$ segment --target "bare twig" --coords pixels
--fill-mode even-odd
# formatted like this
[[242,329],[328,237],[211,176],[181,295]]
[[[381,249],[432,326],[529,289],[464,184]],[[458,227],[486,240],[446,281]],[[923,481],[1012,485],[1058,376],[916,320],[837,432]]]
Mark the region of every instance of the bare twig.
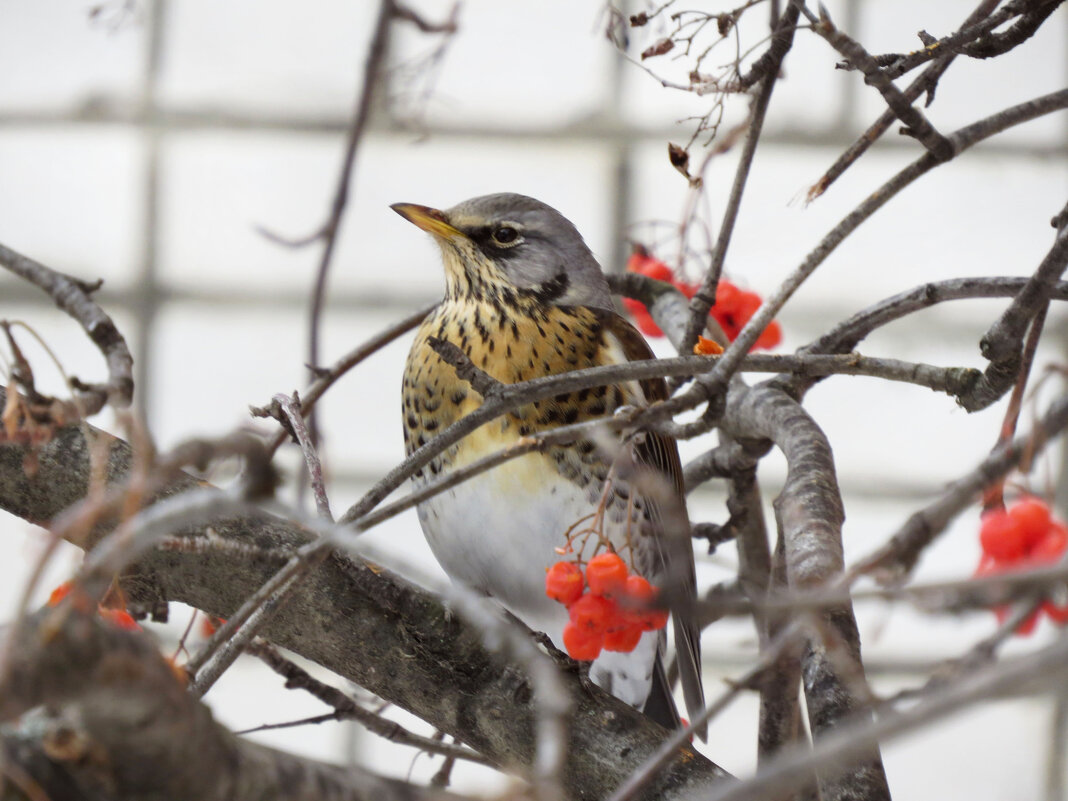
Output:
[[104,356],[108,369],[108,381],[103,384],[85,384],[77,381],[73,388],[78,390],[82,407],[86,415],[96,414],[107,402],[121,409],[130,404],[134,389],[132,374],[133,361],[125,340],[110,317],[90,297],[101,286],[100,282],[89,284],[51,269],[0,244],[0,265],[47,292],[60,309],[77,321]]
[[[394,14],[394,0],[380,0],[373,34],[364,64],[363,83],[348,134],[342,163],[329,216],[320,232],[323,248],[316,274],[309,317],[309,366],[314,370],[319,366],[319,330],[329,268],[340,231],[342,216],[348,201],[349,189],[353,177],[357,151],[368,122],[385,55],[390,23]],[[313,443],[318,439],[313,416],[309,422]]]
[[962,399],[962,405],[970,411],[982,408],[1000,397],[1017,378],[1021,362],[1024,336],[1029,324],[1038,312],[1045,309],[1058,281],[1068,265],[1068,221],[1059,228],[1053,245],[1035,272],[999,319],[991,326],[980,342],[981,350],[990,363],[986,371],[967,398]]
[[289,659],[285,658],[277,649],[261,640],[253,640],[246,649],[249,654],[257,657],[276,673],[285,679],[287,689],[302,689],[334,709],[333,719],[355,720],[368,730],[386,740],[432,753],[485,765],[494,765],[486,757],[464,746],[444,743],[440,739],[427,737],[414,733],[395,722],[365,709],[343,692],[316,679]]
[[300,397],[294,392],[291,397],[281,393],[274,395],[273,400],[279,410],[279,415],[292,431],[302,450],[319,516],[325,520],[333,520],[323,478],[322,466],[301,412]]
[[941,687],[925,696],[922,701],[902,711],[883,710],[875,721],[847,725],[832,733],[812,748],[794,748],[758,770],[756,775],[747,781],[713,787],[706,797],[711,801],[762,801],[795,787],[814,769],[843,764],[875,745],[945,717],[968,705],[1008,691],[1018,691],[1025,687],[1048,688],[1063,682],[1068,658],[1068,638],[1062,636],[1051,645],[1025,657],[1000,662],[966,676],[950,687]]
[[1032,457],[1043,449],[1048,440],[1068,426],[1068,395],[1056,401],[1028,435],[1006,443],[997,449],[974,470],[954,482],[942,496],[910,517],[888,543],[849,569],[849,577],[855,577],[864,573],[874,573],[881,582],[899,582],[913,569],[923,551],[960,511],[972,502],[983,489],[1017,466],[1022,459]]
[[[319,375],[303,393],[301,404],[302,413],[307,415],[321,396],[341,377],[368,357],[417,326],[435,306],[432,305],[421,309],[398,321],[348,353]],[[268,446],[269,453],[273,453],[287,438],[287,432],[282,430],[275,435]],[[253,416],[268,416],[265,408],[249,407]]]
[[[721,397],[729,380],[759,336],[797,289],[853,231],[900,191],[941,163],[928,152],[902,170],[869,196],[833,228],[797,268],[787,278],[773,295],[767,298],[719,360],[714,370],[698,380],[692,388],[659,405],[658,414],[664,415]],[[956,155],[983,140],[1013,126],[1052,112],[1068,107],[1068,88],[1011,107],[958,130],[950,138]],[[707,430],[715,423],[712,404],[701,420],[672,430],[673,435],[684,438]]]
[[[887,109],[835,162],[827,171],[809,190],[807,200],[811,202],[818,197],[889,129],[896,117],[892,110]],[[905,98],[910,104],[926,91],[928,95],[926,105],[930,106],[934,99],[936,86],[938,81],[954,60],[955,53],[949,52],[942,55],[908,86],[903,92]],[[979,4],[963,23],[962,29],[978,23],[991,15],[1001,0],[981,0]]]
[[896,117],[905,124],[907,133],[920,141],[932,157],[939,161],[946,161],[954,156],[953,144],[944,136],[935,130],[924,114],[913,106],[909,100],[880,69],[875,59],[857,42],[835,26],[822,7],[819,18],[806,7],[802,7],[802,12],[812,23],[812,29],[821,36],[853,65],[865,75],[865,82],[875,87]]

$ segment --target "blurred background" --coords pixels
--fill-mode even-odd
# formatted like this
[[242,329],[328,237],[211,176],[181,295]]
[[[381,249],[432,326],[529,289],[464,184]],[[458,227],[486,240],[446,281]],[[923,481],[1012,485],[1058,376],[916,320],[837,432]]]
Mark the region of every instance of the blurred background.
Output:
[[[0,0],[0,242],[57,270],[106,284],[97,297],[128,338],[136,362],[137,400],[160,447],[253,424],[246,408],[306,385],[308,304],[322,245],[285,247],[263,234],[298,240],[315,232],[328,216],[378,4],[339,0],[152,0],[105,2]],[[370,128],[362,141],[329,282],[321,351],[324,365],[441,294],[443,279],[434,243],[387,208],[398,200],[445,207],[474,195],[509,190],[539,197],[575,222],[607,270],[622,270],[632,240],[652,244],[667,261],[678,252],[669,232],[684,214],[688,186],[667,160],[667,142],[685,143],[712,100],[665,88],[635,61],[664,30],[634,29],[627,60],[606,39],[607,10],[600,0],[464,0],[452,38],[395,22]],[[857,310],[926,281],[969,275],[1027,275],[1053,242],[1049,219],[1063,206],[1068,185],[1068,115],[1059,113],[1011,130],[936,171],[905,191],[838,248],[781,314],[787,353]],[[775,93],[726,264],[730,280],[767,296],[841,217],[922,151],[917,141],[890,132],[820,199],[806,206],[805,191],[885,107],[859,75],[833,69],[839,57],[819,38],[800,30]],[[973,467],[994,445],[1005,403],[973,416],[925,389],[841,376],[819,384],[805,401],[835,448],[846,507],[846,560],[866,555],[950,481]],[[1016,799],[1041,796],[1054,701],[1044,697],[1000,698],[883,749],[892,790],[900,798]],[[338,515],[403,455],[399,416],[400,375],[410,336],[370,358],[325,396],[320,417],[332,507]],[[929,118],[943,133],[1064,85],[1068,76],[1068,12],[1061,7],[1028,43],[993,61],[958,59],[941,82]],[[937,618],[906,607],[858,607],[867,665],[878,692],[921,684],[927,671],[994,629],[992,614]],[[863,344],[865,354],[982,368],[977,342],[1005,301],[948,303],[887,327]],[[833,19],[874,53],[914,50],[919,27],[939,37],[957,28],[975,0],[827,0]],[[253,734],[267,742],[324,759],[365,763],[392,775],[428,779],[441,761],[388,745],[348,724],[332,723]],[[327,712],[251,660],[244,660],[207,697],[221,720],[238,730]],[[105,375],[101,358],[83,333],[35,289],[0,271],[0,317],[26,320],[71,373],[90,381]],[[8,619],[43,540],[40,530],[6,515],[0,519],[0,619]],[[755,766],[756,699],[746,696],[716,721],[704,752],[729,771],[745,773]],[[706,681],[711,696],[751,660],[756,643],[751,623],[727,619],[704,632]],[[966,578],[978,564],[977,510],[961,517],[923,559],[917,578]],[[430,575],[439,575],[412,513],[369,533],[369,540]],[[736,164],[737,148],[710,162],[700,220],[715,235]],[[730,578],[737,563],[732,546],[698,560],[702,587]],[[1049,319],[1037,367],[1065,361],[1065,316]],[[690,498],[694,520],[725,521],[724,494],[713,485]],[[64,384],[39,347],[23,339],[43,390],[62,395]],[[1053,492],[1062,481],[1056,448],[1029,478],[1032,491]],[[460,791],[499,788],[501,778],[461,765],[453,776]],[[38,602],[78,564],[73,548],[53,561]],[[770,502],[781,483],[785,464],[772,453],[759,473]],[[169,626],[152,626],[167,643],[177,641],[191,611],[174,605]],[[685,79],[686,65],[668,55],[644,63],[659,75]],[[450,2],[412,4],[431,22],[449,18]],[[726,105],[725,127],[744,118],[746,100],[735,97]],[[682,445],[684,460],[715,444],[706,439]],[[1021,649],[1052,635],[1045,620],[1031,641],[1009,644]],[[282,453],[289,476],[297,475],[298,454]],[[758,8],[746,18],[765,26],[767,12]],[[724,3],[694,3],[708,11],[728,10]],[[1020,427],[1042,406],[1026,405]]]

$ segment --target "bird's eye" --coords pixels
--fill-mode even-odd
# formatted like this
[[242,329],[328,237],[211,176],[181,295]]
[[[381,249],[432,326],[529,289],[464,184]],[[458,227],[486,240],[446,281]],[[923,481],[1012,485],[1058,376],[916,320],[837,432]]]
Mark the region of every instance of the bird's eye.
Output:
[[493,238],[497,244],[505,245],[514,243],[519,237],[518,231],[514,228],[510,226],[498,226],[492,233]]

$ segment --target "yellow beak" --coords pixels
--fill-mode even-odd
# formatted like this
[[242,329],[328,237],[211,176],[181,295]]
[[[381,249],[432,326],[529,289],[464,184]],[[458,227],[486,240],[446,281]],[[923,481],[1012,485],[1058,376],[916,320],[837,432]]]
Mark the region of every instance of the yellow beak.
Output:
[[444,212],[430,207],[408,203],[393,204],[390,208],[421,229],[439,237],[449,239],[459,236],[463,236],[462,232],[450,224]]

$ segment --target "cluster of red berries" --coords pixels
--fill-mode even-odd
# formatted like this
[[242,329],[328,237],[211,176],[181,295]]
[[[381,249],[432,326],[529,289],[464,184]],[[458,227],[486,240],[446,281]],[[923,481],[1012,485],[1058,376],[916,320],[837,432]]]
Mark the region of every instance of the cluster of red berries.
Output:
[[[1068,547],[1068,526],[1052,518],[1048,504],[1039,498],[1026,496],[1007,509],[1001,507],[983,514],[980,532],[980,538],[983,554],[975,576],[987,576],[1019,571],[1059,561]],[[1036,626],[1041,612],[1058,624],[1068,623],[1068,606],[1060,606],[1047,600],[1017,628],[1016,633],[1022,635],[1030,634]],[[994,609],[999,621],[1003,621],[1010,612],[1009,606],[999,606]]]
[[[125,609],[99,605],[97,611],[101,618],[115,627],[126,630],[139,631],[141,627]],[[47,606],[56,607],[75,589],[73,582],[68,581],[59,585],[51,592]],[[75,606],[79,611],[88,612],[89,599],[78,591],[72,598]]]
[[546,573],[546,595],[567,607],[570,618],[563,631],[564,647],[573,659],[587,661],[595,660],[603,650],[623,652],[633,652],[644,632],[664,628],[668,618],[667,610],[653,608],[658,591],[644,577],[632,573],[619,554],[609,552],[596,555],[588,561],[585,570],[574,562],[556,562]]
[[[717,286],[715,303],[709,313],[719,324],[730,341],[734,341],[742,329],[763,303],[761,297],[755,293],[741,289],[727,280],[721,278]],[[671,269],[640,246],[636,246],[627,263],[627,270],[641,274],[654,279],[671,283],[689,299],[696,293],[700,285],[677,279]],[[637,327],[647,336],[660,337],[663,333],[653,320],[645,305],[638,301],[625,297],[622,302],[633,318]],[[771,321],[759,336],[752,349],[770,349],[778,345],[782,339],[781,325],[776,321]]]

